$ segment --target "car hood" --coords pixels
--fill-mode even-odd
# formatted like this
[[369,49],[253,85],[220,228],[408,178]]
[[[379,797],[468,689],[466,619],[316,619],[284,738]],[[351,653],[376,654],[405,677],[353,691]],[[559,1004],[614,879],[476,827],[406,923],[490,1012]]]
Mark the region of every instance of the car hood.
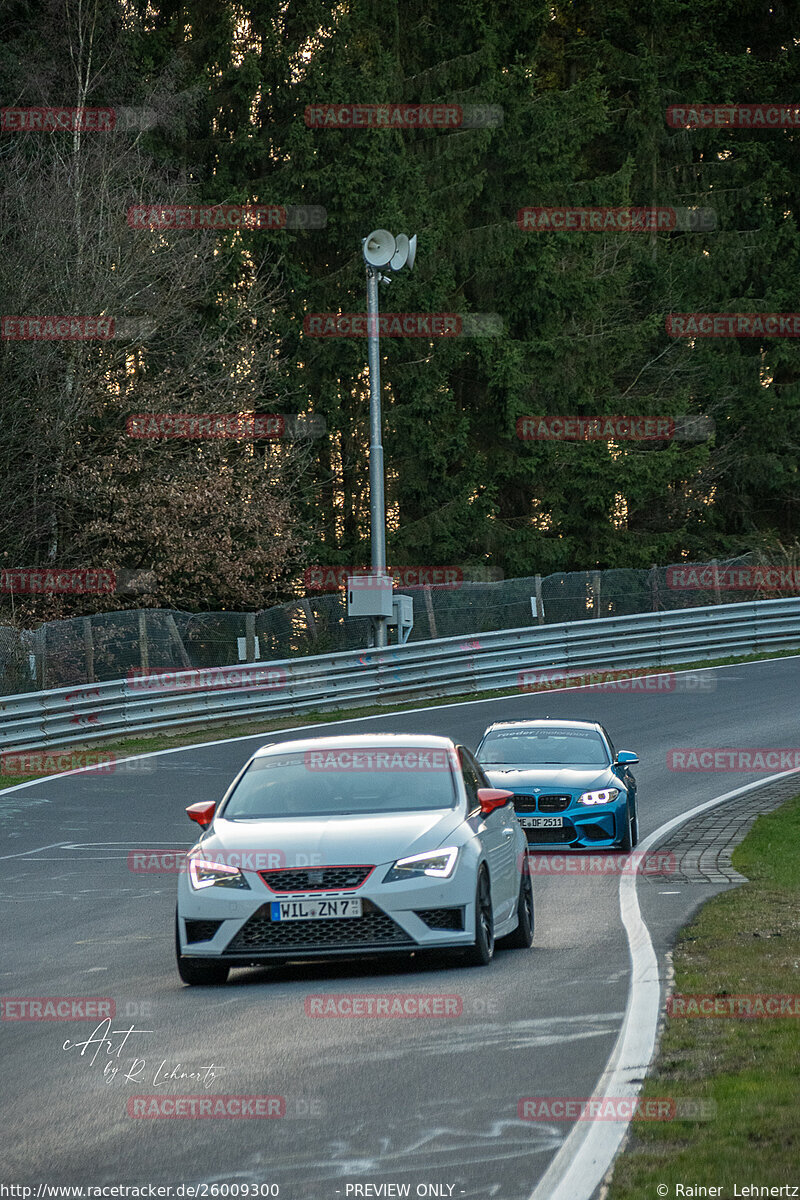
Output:
[[584,768],[574,767],[543,766],[528,768],[507,768],[484,765],[483,769],[493,786],[516,792],[526,793],[536,788],[559,791],[577,791],[596,790],[612,786],[622,789],[623,783],[610,767],[601,767],[593,766]]
[[201,841],[204,851],[270,851],[278,855],[275,865],[308,866],[368,864],[377,865],[419,852],[436,849],[447,841],[464,821],[464,814],[459,808],[421,812],[298,818],[234,821],[216,820],[211,833]]

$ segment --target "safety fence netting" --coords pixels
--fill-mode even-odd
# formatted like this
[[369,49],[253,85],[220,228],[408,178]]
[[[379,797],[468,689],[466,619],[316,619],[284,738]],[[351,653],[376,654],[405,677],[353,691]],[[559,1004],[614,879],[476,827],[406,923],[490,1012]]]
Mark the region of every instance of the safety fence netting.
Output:
[[[369,617],[348,617],[344,589],[330,593],[306,595],[255,613],[231,612],[190,613],[157,609],[132,609],[45,623],[33,631],[0,624],[0,691],[5,695],[126,678],[161,670],[202,669],[368,648],[373,636]],[[490,631],[794,595],[793,572],[763,579],[747,555],[737,559],[711,564],[677,564],[667,567],[559,573],[487,582],[462,579],[452,583],[400,587],[399,592],[413,599],[413,624],[409,642],[448,637],[472,637]]]

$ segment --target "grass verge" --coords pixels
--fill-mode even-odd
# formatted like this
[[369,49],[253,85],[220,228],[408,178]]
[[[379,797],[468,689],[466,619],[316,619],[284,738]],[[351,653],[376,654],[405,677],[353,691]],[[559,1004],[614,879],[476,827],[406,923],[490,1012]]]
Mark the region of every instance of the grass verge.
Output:
[[[356,720],[375,715],[383,715],[415,709],[499,698],[530,695],[535,692],[556,690],[545,687],[537,687],[530,689],[513,688],[426,698],[408,698],[395,704],[364,706],[358,708],[306,713],[277,718],[257,717],[245,721],[204,725],[188,724],[167,732],[141,733],[131,737],[102,739],[70,746],[68,750],[77,752],[88,749],[104,750],[118,758],[212,741],[236,738],[335,721]],[[663,666],[631,668],[625,675],[636,676],[695,670],[780,658],[800,654],[800,648],[785,648],[777,651]],[[22,782],[41,778],[43,773],[13,775],[2,773],[3,787],[10,787]],[[59,747],[51,747],[55,754]]]
[[[672,1097],[703,1102],[712,1115],[704,1121],[636,1122],[626,1149],[617,1161],[607,1200],[641,1200],[645,1197],[791,1195],[792,1191],[745,1191],[751,1185],[776,1188],[800,1184],[800,1016],[733,1018],[668,1016],[656,1063],[642,1090],[643,1097]],[[723,996],[800,994],[800,795],[771,814],[758,817],[750,833],[733,854],[733,864],[750,882],[708,901],[696,919],[681,932],[674,955],[675,993]]]

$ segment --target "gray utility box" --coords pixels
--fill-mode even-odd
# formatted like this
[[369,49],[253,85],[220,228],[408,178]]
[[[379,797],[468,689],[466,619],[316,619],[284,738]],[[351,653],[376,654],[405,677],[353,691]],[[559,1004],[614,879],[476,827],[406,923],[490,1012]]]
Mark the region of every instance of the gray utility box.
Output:
[[401,595],[394,595],[393,600],[393,609],[392,614],[388,622],[390,626],[399,626],[402,628],[412,628],[414,623],[413,612],[413,600],[411,596]]
[[395,594],[393,598],[392,607],[392,615],[387,622],[389,627],[397,626],[397,634],[398,644],[403,644],[407,642],[414,623],[413,606],[413,597]]
[[393,609],[393,577],[389,575],[363,575],[347,577],[347,614],[352,617],[391,617]]

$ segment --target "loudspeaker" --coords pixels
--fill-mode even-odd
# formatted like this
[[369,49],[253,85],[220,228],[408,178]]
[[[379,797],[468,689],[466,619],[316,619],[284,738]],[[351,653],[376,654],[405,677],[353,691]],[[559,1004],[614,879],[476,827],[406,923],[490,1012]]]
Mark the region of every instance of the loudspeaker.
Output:
[[388,266],[396,251],[397,246],[394,236],[387,230],[379,229],[372,232],[363,242],[363,256],[366,263],[371,266],[379,268]]
[[399,271],[405,267],[412,268],[415,259],[417,238],[415,234],[410,240],[406,234],[399,234],[396,239],[396,251],[389,263],[390,268],[394,271]]
[[394,271],[399,271],[406,265],[409,249],[409,240],[406,234],[399,234],[396,238],[396,250],[389,264],[390,269]]

